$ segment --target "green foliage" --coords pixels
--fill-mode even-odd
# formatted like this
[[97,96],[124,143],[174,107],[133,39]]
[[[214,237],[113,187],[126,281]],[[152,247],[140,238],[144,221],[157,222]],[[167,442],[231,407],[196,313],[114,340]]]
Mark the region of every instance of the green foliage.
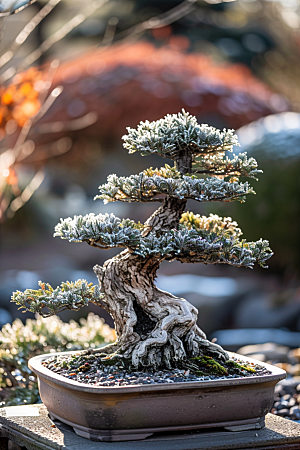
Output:
[[209,217],[199,215],[192,212],[184,212],[181,217],[180,223],[189,229],[201,230],[205,231],[209,234],[213,233],[217,235],[223,234],[221,235],[226,238],[229,237],[234,236],[238,237],[242,235],[242,231],[238,226],[237,222],[233,221],[231,217],[222,218],[214,214],[210,214]]
[[19,291],[14,292],[12,296],[12,301],[19,305],[19,309],[24,308],[28,311],[35,313],[37,312],[45,317],[55,314],[65,309],[77,310],[86,305],[91,301],[96,303],[104,296],[100,292],[99,287],[87,282],[86,280],[79,280],[75,282],[64,282],[54,290],[50,284],[39,281],[40,290],[27,289],[23,292]]
[[238,181],[238,177],[242,176],[252,178],[257,180],[257,175],[262,172],[258,167],[257,161],[252,157],[248,158],[246,153],[241,153],[230,158],[223,152],[221,153],[197,156],[193,165],[193,173],[205,175],[212,174],[218,176],[232,176],[234,180]]
[[182,150],[188,150],[194,155],[211,153],[216,152],[232,151],[232,147],[238,144],[237,136],[234,134],[234,130],[225,130],[221,131],[205,124],[199,125],[196,118],[183,110],[181,113],[166,116],[162,119],[152,122],[146,121],[139,124],[137,129],[127,128],[128,135],[123,136],[124,143],[123,146],[131,153],[138,151],[144,156],[154,153],[166,158],[176,159]]
[[108,176],[107,183],[99,187],[100,193],[95,199],[101,199],[106,203],[114,201],[135,202],[163,201],[157,195],[162,194],[183,199],[192,199],[200,202],[217,201],[229,201],[238,200],[242,202],[245,200],[245,195],[254,192],[248,183],[240,183],[232,179],[228,181],[214,177],[197,179],[194,175],[190,176],[183,176],[173,168],[174,175],[168,171],[163,171],[164,167],[154,172],[152,168],[137,175],[132,175],[128,177],[118,177],[114,174]]
[[[136,129],[128,128],[128,135],[123,137],[125,147],[132,153],[139,150],[144,155],[154,153],[175,159],[176,163],[174,167],[167,165],[159,169],[150,168],[137,175],[126,177],[108,176],[108,182],[100,187],[100,193],[97,197],[107,202],[120,200],[125,202],[138,201],[163,201],[162,196],[196,200],[201,202],[216,201],[227,202],[235,200],[244,201],[246,194],[254,192],[247,182],[239,183],[239,176],[255,177],[259,172],[256,160],[243,153],[230,159],[225,155],[225,151],[232,151],[234,145],[239,145],[233,130],[221,131],[207,125],[199,125],[196,118],[183,110],[182,113],[174,114],[154,122],[141,122]],[[128,219],[120,219],[112,214],[90,214],[63,219],[55,228],[55,235],[73,242],[86,242],[90,245],[104,249],[115,247],[124,247],[143,257],[150,255],[156,255],[162,259],[177,259],[183,262],[224,263],[236,266],[252,267],[256,262],[263,267],[272,254],[268,241],[260,239],[256,242],[248,242],[239,239],[241,232],[236,223],[227,218],[223,219],[217,216],[202,217],[189,214],[183,215],[179,229],[153,231]],[[193,164],[192,174],[183,174],[177,170],[178,163],[183,154],[191,156]],[[198,178],[201,173],[204,177]]]
[[232,360],[230,360],[226,362],[226,365],[230,368],[228,369],[233,369],[237,368],[243,370],[244,370],[251,373],[256,373],[256,370],[248,365],[240,364]]
[[73,320],[68,323],[62,322],[59,317],[28,319],[25,325],[18,319],[14,321],[12,325],[8,324],[4,326],[0,332],[0,389],[0,397],[3,400],[1,406],[7,406],[34,403],[39,399],[36,379],[28,367],[27,363],[30,358],[42,353],[86,349],[90,347],[97,348],[114,341],[116,337],[114,330],[104,323],[102,319],[92,313],[90,313],[86,319],[81,318],[79,324]]
[[[212,228],[186,228],[183,224],[177,236],[174,235],[174,242],[173,246],[174,250],[175,258],[182,262],[190,263],[221,264],[228,264],[234,266],[252,268],[256,262],[262,267],[266,268],[266,262],[273,254],[269,246],[269,242],[261,239],[256,242],[247,242],[243,239],[239,240],[240,229],[236,228],[234,232],[233,225],[229,231],[226,227],[228,218],[225,218],[225,224],[219,225],[224,219],[218,218]],[[203,217],[203,224],[210,222],[209,218]],[[212,226],[214,221],[211,221]]]
[[[226,263],[230,265],[252,267],[256,261],[261,267],[266,267],[265,263],[273,254],[267,241],[260,240],[256,242],[247,242],[243,239],[239,240],[242,232],[237,223],[229,217],[222,218],[217,215],[211,214],[207,217],[206,216],[196,215],[191,212],[183,213],[180,222],[182,228],[191,230],[190,237],[191,241],[189,244],[192,257],[194,252],[192,239],[195,238],[195,247],[202,244],[199,241],[199,237],[207,242],[211,247],[207,247],[208,255],[201,255],[201,251],[197,251],[193,258],[200,262],[202,256],[203,262],[210,263]],[[205,256],[207,259],[205,262]]]
[[143,172],[145,176],[151,177],[155,175],[165,178],[167,178],[178,179],[182,177],[180,172],[174,166],[172,167],[167,164],[165,164],[165,166],[158,169],[159,168],[154,169],[151,167],[147,169],[146,168]]
[[226,368],[211,357],[207,356],[202,356],[200,357],[196,357],[191,359],[195,360],[200,369],[201,369],[210,374],[215,374],[221,376],[228,375]]
[[142,225],[129,219],[124,219],[122,220],[112,214],[101,214],[97,215],[91,214],[84,216],[75,216],[72,220],[72,218],[61,219],[61,221],[55,228],[55,236],[61,237],[63,239],[67,239],[71,242],[79,242],[86,241],[91,245],[95,245],[102,248],[117,247],[128,247],[133,248],[139,245],[142,237],[141,234]]
[[256,370],[248,365],[240,364],[231,359],[224,362],[226,363],[221,364],[213,358],[209,356],[199,356],[186,361],[186,367],[188,368],[198,375],[207,375],[226,376],[229,374],[234,374],[240,376],[247,376],[247,373],[255,374]]

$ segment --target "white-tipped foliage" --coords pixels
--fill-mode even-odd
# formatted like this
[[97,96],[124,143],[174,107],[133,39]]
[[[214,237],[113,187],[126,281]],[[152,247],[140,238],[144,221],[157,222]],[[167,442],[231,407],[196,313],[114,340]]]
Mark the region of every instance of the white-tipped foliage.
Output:
[[225,130],[221,131],[206,124],[198,124],[196,117],[182,110],[182,113],[175,114],[166,116],[162,119],[152,122],[146,121],[139,124],[137,129],[127,128],[128,134],[123,137],[124,142],[123,146],[131,153],[138,151],[144,156],[156,153],[163,157],[174,159],[178,157],[182,150],[188,149],[193,155],[210,153],[218,151],[232,151],[232,147],[238,144],[238,140],[233,130]]
[[227,218],[223,219],[215,215],[208,218],[204,217],[195,229],[184,221],[178,230],[161,230],[161,235],[151,232],[145,237],[142,233],[143,228],[128,219],[123,221],[112,214],[98,215],[99,216],[90,215],[64,219],[57,227],[55,235],[73,242],[86,241],[104,247],[128,247],[135,253],[144,258],[150,255],[156,255],[162,259],[177,259],[187,262],[222,263],[238,266],[252,267],[256,261],[263,267],[266,261],[272,254],[267,241],[252,242],[248,243],[244,240],[239,240],[241,232],[236,223]]
[[132,175],[128,177],[118,177],[114,173],[108,177],[107,183],[99,187],[100,193],[95,199],[102,199],[106,203],[114,201],[132,202],[163,201],[160,199],[155,199],[156,195],[163,194],[181,199],[192,199],[200,202],[217,201],[231,201],[235,200],[244,201],[247,193],[255,193],[247,182],[243,183],[235,181],[231,182],[214,177],[210,177],[205,179],[199,179],[189,176],[183,176],[180,178],[167,178],[157,175],[148,176],[143,172],[137,175]]
[[138,229],[138,225],[128,219],[124,219],[122,220],[112,214],[102,214],[96,215],[92,213],[84,216],[76,216],[72,218],[61,219],[60,223],[56,225],[54,235],[62,238],[67,239],[71,242],[80,242],[85,241],[89,243],[97,242],[98,245],[105,248],[110,247],[129,247],[137,244],[139,239],[140,233]]

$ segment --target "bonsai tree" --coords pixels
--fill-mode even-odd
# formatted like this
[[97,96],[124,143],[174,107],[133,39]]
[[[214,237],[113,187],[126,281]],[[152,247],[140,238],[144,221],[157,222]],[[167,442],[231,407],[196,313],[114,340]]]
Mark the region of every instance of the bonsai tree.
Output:
[[132,202],[160,202],[160,206],[144,224],[116,217],[112,214],[86,215],[63,219],[56,226],[54,235],[73,242],[85,242],[96,248],[107,249],[114,247],[126,248],[119,254],[106,262],[102,268],[97,264],[94,268],[100,286],[89,284],[84,280],[63,283],[54,290],[48,283],[39,282],[40,289],[13,293],[13,301],[30,311],[47,316],[67,308],[76,310],[90,302],[97,304],[109,312],[115,323],[117,342],[101,349],[103,358],[113,361],[122,360],[128,367],[141,368],[145,367],[162,368],[177,367],[184,360],[209,356],[220,362],[228,360],[228,355],[220,346],[207,340],[205,334],[197,325],[197,309],[184,299],[172,295],[157,288],[155,282],[157,269],[163,260],[177,260],[184,263],[225,264],[250,267],[257,263],[263,267],[272,254],[267,241],[247,242],[240,238],[242,232],[231,218],[222,218],[212,214],[207,217],[184,212],[188,198],[199,202],[218,201],[227,202],[237,200],[243,202],[246,194],[254,192],[247,182],[239,182],[239,176],[255,178],[259,171],[255,159],[247,157],[245,153],[230,159],[225,153],[239,143],[232,129],[220,131],[205,124],[198,124],[196,118],[183,111],[182,113],[171,115],[154,122],[141,122],[136,129],[127,128],[128,134],[123,137],[125,148],[131,153],[138,151],[144,156],[154,153],[174,161],[174,165],[156,169],[150,168],[139,174],[126,177],[109,176],[106,184],[99,187],[100,193],[96,198],[109,202],[113,201]]

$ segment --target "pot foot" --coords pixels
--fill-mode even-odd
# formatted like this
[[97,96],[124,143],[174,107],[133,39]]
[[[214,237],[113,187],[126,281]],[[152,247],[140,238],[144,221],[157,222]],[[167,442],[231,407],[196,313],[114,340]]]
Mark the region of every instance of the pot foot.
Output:
[[261,429],[265,427],[265,419],[263,418],[261,418],[256,421],[252,423],[246,423],[238,425],[229,426],[225,426],[224,429],[227,431],[231,431],[235,432],[240,431],[245,431],[255,429]]
[[52,421],[59,421],[68,425],[72,427],[74,431],[78,436],[97,442],[111,442],[126,441],[141,440],[145,439],[153,434],[154,432],[153,430],[143,429],[133,429],[105,430],[101,429],[97,430],[75,424],[53,413],[48,410],[48,415]]
[[152,435],[154,433],[133,433],[129,429],[127,434],[125,430],[116,431],[110,430],[104,430],[98,431],[91,429],[85,429],[85,430],[73,427],[74,430],[77,435],[92,441],[101,442],[112,442],[125,441],[142,440]]
[[48,411],[48,414],[49,418],[53,421],[58,419],[52,414],[50,414],[52,413]]

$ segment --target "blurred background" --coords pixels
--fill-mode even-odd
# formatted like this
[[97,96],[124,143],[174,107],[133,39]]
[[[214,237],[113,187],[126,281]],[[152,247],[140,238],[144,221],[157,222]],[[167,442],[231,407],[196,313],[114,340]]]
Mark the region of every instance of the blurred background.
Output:
[[[100,251],[83,244],[72,244],[53,237],[53,229],[60,218],[78,214],[112,212],[118,216],[144,221],[159,205],[93,202],[98,186],[106,181],[108,174],[131,175],[151,166],[158,167],[170,162],[154,156],[128,155],[122,146],[121,136],[126,133],[126,126],[135,127],[142,120],[156,120],[168,113],[178,113],[182,108],[198,117],[198,122],[237,130],[242,146],[235,151],[246,151],[257,159],[264,172],[259,181],[251,182],[257,194],[248,196],[246,203],[204,204],[189,202],[188,209],[198,213],[231,216],[239,223],[247,240],[268,239],[275,255],[269,260],[269,270],[197,265],[162,264],[157,281],[159,287],[186,298],[199,309],[199,324],[207,334],[229,349],[236,350],[243,345],[272,342],[293,348],[300,347],[300,7],[299,0],[189,0],[92,0],[88,2],[65,0],[35,1],[26,8],[27,1],[11,2],[7,0],[0,4],[0,325],[33,315],[21,313],[10,301],[11,291],[34,288],[40,279],[56,286],[62,281],[83,278],[96,282],[92,267],[115,255],[118,251]],[[109,325],[114,324],[101,308],[90,306],[79,313],[65,312],[60,315],[63,320],[78,319],[92,311],[103,316]]]

